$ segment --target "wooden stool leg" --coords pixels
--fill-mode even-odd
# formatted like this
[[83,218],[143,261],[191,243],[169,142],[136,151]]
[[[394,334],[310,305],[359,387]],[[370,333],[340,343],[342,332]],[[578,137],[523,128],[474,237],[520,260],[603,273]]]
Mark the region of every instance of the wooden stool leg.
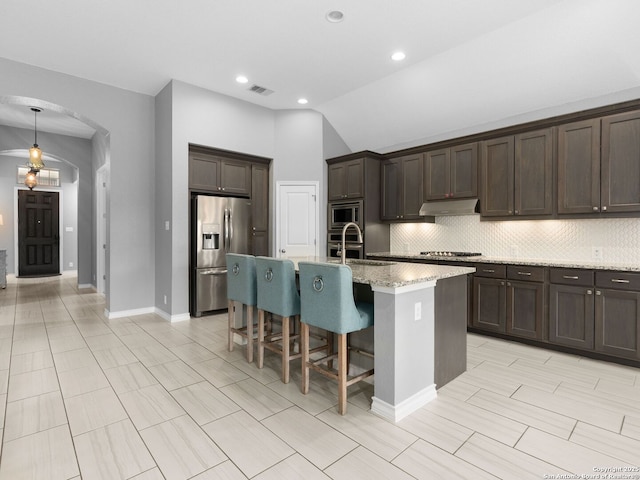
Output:
[[[327,344],[326,355],[328,356],[334,353],[334,336],[333,332],[326,331],[327,340]],[[333,360],[329,360],[327,363],[328,369],[331,370],[333,369]]]
[[232,329],[235,327],[234,322],[235,318],[234,313],[234,301],[229,299],[228,304],[228,333],[229,337],[228,342],[228,349],[230,352],[233,351],[234,341],[234,333]]
[[290,345],[290,317],[283,317],[282,320],[282,380],[284,384],[289,383],[289,379]]
[[259,369],[263,368],[264,354],[264,338],[265,332],[264,330],[265,326],[264,324],[265,314],[264,310],[260,309],[258,311],[258,354],[257,365]]
[[247,313],[246,325],[247,341],[247,350],[246,354],[247,360],[250,364],[253,360],[253,330],[254,326],[253,321],[253,306],[247,305],[246,311]]
[[338,412],[342,415],[346,414],[347,404],[347,334],[338,334]]
[[309,326],[303,322],[301,322],[301,338],[302,370],[301,392],[306,395],[309,390],[309,369],[308,365],[309,359]]

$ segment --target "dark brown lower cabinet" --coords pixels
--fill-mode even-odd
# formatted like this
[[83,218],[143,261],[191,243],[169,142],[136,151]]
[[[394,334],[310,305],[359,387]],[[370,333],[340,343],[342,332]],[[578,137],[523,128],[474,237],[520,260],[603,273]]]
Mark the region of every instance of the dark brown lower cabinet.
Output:
[[507,313],[506,334],[514,335],[536,339],[542,339],[543,335],[544,305],[545,307],[544,283],[507,281]]
[[550,284],[549,334],[549,341],[556,344],[590,350],[594,349],[594,287]]
[[252,254],[256,256],[269,256],[268,243],[268,231],[252,231]]
[[473,317],[472,326],[478,328],[490,331],[504,333],[506,329],[506,315],[507,311],[506,290],[506,279],[485,278],[475,276],[473,282],[474,282],[473,295]]
[[595,351],[636,360],[640,360],[640,292],[608,289],[597,289],[595,297]]

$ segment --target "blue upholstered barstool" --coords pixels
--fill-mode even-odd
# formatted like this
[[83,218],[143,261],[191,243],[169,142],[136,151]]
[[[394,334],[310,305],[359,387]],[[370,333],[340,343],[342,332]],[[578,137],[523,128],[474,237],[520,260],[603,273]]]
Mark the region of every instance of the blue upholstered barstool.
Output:
[[[290,361],[301,356],[299,352],[295,354],[291,354],[291,342],[299,335],[291,335],[291,323],[293,319],[293,333],[297,330],[295,324],[299,323],[300,307],[300,297],[297,289],[294,264],[291,260],[266,257],[256,257],[257,288],[258,328],[258,368],[263,368],[264,352],[265,348],[281,355],[282,359],[282,382],[289,383],[289,367]],[[265,327],[264,322],[265,312],[282,317],[282,325],[281,332],[277,333],[269,332],[265,337]]]
[[[342,265],[307,262],[299,262],[300,289],[301,303],[302,393],[307,394],[309,387],[309,367],[330,378],[338,381],[338,412],[342,415],[346,414],[347,394],[347,387],[373,374],[373,369],[348,379],[348,334],[373,326],[374,322],[373,304],[361,302],[356,303],[353,296],[352,275],[350,267]],[[314,326],[337,334],[338,342],[338,367],[335,373],[331,367],[325,368],[322,364],[331,362],[337,354],[330,354],[320,359],[311,361],[309,357],[309,326]]]
[[[227,266],[227,283],[228,317],[229,351],[233,351],[235,333],[247,339],[247,348],[246,355],[248,363],[253,361],[253,345],[254,337],[253,308],[257,303],[256,268],[255,257],[250,255],[236,254],[226,254]],[[235,316],[236,306],[243,312],[243,305],[246,306],[246,320],[242,318],[241,326],[236,327]]]

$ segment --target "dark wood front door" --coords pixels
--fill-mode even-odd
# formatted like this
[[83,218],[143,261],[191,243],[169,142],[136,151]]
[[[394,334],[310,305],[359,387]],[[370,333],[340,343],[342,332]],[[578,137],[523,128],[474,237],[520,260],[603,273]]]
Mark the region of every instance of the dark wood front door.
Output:
[[19,276],[31,276],[59,274],[59,194],[54,192],[19,190],[18,195],[19,263]]

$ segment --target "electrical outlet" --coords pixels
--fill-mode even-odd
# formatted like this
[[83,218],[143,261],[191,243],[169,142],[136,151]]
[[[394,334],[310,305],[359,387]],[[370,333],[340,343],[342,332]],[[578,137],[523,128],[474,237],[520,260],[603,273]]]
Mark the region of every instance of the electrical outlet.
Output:
[[164,305],[167,305],[167,297],[165,294],[163,297]]
[[165,221],[165,230],[168,231],[170,230],[170,221]]
[[417,302],[414,306],[414,320],[417,321],[421,319],[421,302]]
[[603,258],[603,247],[599,247],[593,246],[592,249],[592,256],[593,260],[602,260]]
[[68,266],[70,267],[68,268],[73,268],[74,264],[73,262],[69,262]]

